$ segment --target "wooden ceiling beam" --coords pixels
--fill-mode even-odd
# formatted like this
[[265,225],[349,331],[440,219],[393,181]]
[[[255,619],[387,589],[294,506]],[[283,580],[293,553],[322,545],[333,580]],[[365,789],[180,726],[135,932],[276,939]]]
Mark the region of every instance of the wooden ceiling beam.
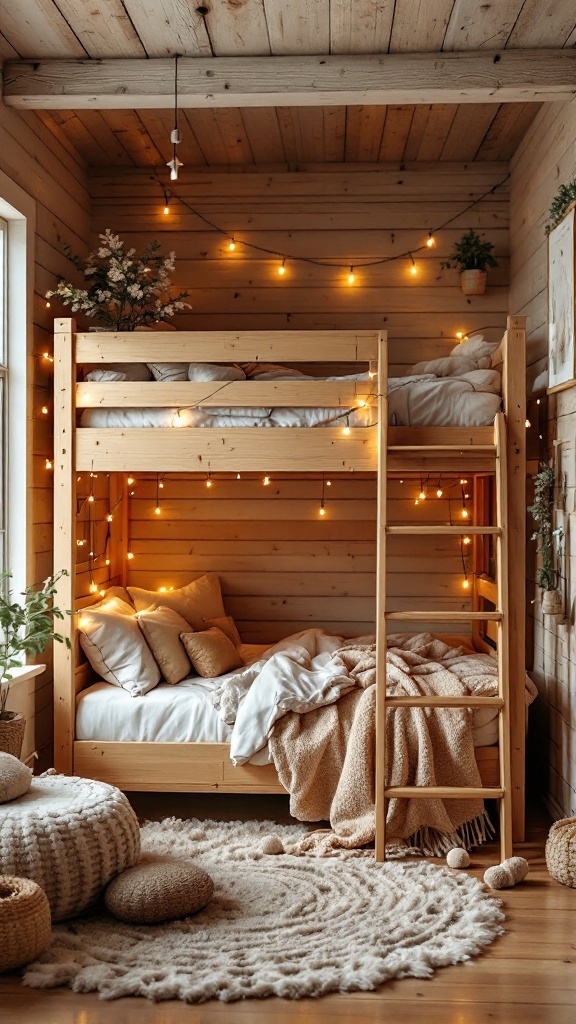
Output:
[[[528,50],[364,55],[181,58],[179,62],[179,101],[182,108],[420,104],[458,103],[549,102],[571,99],[576,93],[576,51],[566,50]],[[146,109],[170,107],[172,100],[174,62],[170,58],[134,59],[8,61],[4,66],[4,101],[9,105],[24,109]]]

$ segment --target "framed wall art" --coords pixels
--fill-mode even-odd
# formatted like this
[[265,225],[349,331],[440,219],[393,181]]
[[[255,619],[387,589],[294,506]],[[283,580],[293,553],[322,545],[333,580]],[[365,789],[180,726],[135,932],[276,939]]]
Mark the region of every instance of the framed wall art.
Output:
[[575,207],[572,206],[561,220],[548,234],[548,330],[549,380],[548,391],[553,392],[567,388],[576,384],[575,300]]

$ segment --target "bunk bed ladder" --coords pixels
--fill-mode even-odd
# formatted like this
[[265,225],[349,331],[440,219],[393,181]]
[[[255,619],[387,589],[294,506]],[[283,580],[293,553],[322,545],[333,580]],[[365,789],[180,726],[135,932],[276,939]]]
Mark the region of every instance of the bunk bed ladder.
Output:
[[[495,421],[496,526],[467,526],[466,533],[493,535],[496,541],[497,571],[497,608],[493,611],[438,612],[430,611],[386,612],[386,536],[392,534],[422,534],[454,536],[463,533],[460,527],[387,526],[386,521],[386,472],[380,461],[379,506],[378,553],[378,591],[377,612],[378,636],[375,797],[376,812],[375,857],[379,863],[385,860],[387,802],[391,798],[496,799],[500,804],[500,843],[502,861],[512,855],[512,798],[511,775],[508,584],[506,435],[504,415],[499,412]],[[387,786],[385,776],[386,754],[386,712],[397,707],[439,708],[444,707],[495,707],[499,714],[499,745],[500,785],[496,787],[397,787]],[[427,621],[493,621],[497,624],[498,696],[424,696],[386,697],[386,627],[389,620],[418,622]],[[386,426],[381,425],[380,444],[386,453]]]

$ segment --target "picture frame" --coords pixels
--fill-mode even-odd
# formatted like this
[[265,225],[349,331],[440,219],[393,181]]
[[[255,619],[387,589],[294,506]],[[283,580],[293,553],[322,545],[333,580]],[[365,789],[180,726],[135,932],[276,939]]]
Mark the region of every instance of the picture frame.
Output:
[[576,204],[572,204],[563,217],[548,234],[548,342],[549,374],[548,393],[553,393],[576,385],[576,345],[575,328],[576,324],[575,309],[576,283],[575,228]]

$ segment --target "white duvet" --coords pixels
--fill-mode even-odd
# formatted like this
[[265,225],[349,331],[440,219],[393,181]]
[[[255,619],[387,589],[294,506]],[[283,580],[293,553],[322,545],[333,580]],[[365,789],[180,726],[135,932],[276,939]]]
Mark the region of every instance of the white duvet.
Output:
[[[345,640],[318,629],[307,629],[267,648],[257,645],[244,645],[240,651],[247,665],[218,679],[189,678],[175,686],[161,684],[142,697],[132,697],[120,688],[101,682],[83,690],[78,699],[76,722],[76,739],[124,742],[212,742],[230,743],[230,756],[235,764],[251,763],[264,764],[269,762],[268,740],[276,720],[290,710],[302,713],[335,701],[354,685],[342,663],[330,659]],[[480,708],[474,711],[473,728],[475,746],[485,746],[497,742],[497,709]],[[492,673],[496,670],[494,660],[486,655],[471,654],[466,651],[463,656],[484,660]]]

